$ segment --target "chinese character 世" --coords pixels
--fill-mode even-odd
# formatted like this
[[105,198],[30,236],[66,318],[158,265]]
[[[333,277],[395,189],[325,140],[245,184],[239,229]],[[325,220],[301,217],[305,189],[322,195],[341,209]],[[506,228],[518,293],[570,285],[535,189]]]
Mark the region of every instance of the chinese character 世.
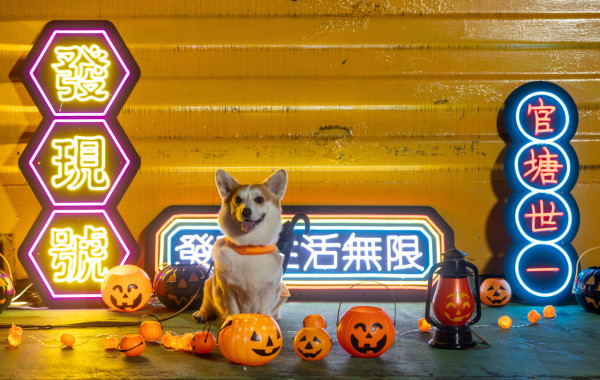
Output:
[[527,116],[529,116],[533,110],[534,114],[535,120],[535,136],[541,133],[551,133],[555,131],[550,126],[551,121],[550,115],[555,111],[556,107],[548,105],[544,105],[542,98],[541,97],[537,100],[539,101],[539,105],[535,106],[528,104]]
[[51,65],[56,73],[56,86],[59,99],[64,102],[75,100],[82,102],[90,100],[99,101],[105,101],[109,96],[109,92],[104,90],[109,73],[107,68],[111,65],[108,59],[108,52],[95,45],[88,46],[84,45],[79,46],[76,45],[68,47],[59,46],[54,49],[58,62]]
[[536,210],[534,202],[531,205],[531,213],[525,214],[524,217],[532,219],[531,228],[532,232],[538,233],[536,232],[554,231],[558,229],[556,221],[554,219],[555,216],[561,216],[565,214],[562,212],[555,212],[555,205],[553,201],[549,202],[550,207],[550,211],[545,211],[544,202],[541,198],[539,201],[539,211]]
[[530,170],[523,174],[523,179],[533,173],[535,174],[529,179],[532,183],[539,177],[543,185],[550,184],[557,184],[556,175],[563,166],[557,161],[558,154],[551,154],[546,146],[542,147],[545,153],[535,156],[534,148],[530,150],[531,158],[530,160],[523,162],[524,166],[531,166]]
[[88,189],[97,191],[106,190],[110,185],[110,181],[108,175],[105,171],[105,142],[104,137],[100,136],[88,137],[76,136],[72,139],[54,139],[51,144],[54,149],[58,151],[56,155],[52,157],[51,161],[57,168],[58,173],[52,177],[51,182],[54,188],[60,188],[66,186],[70,190],[77,190],[87,182]]

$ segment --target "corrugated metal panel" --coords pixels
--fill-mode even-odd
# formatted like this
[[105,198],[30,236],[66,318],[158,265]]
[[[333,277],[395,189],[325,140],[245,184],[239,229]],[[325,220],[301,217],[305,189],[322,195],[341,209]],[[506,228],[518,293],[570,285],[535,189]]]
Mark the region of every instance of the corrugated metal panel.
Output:
[[574,245],[579,251],[600,243],[593,228],[598,207],[600,105],[600,4],[595,1],[480,1],[282,1],[261,2],[215,1],[6,1],[0,3],[0,85],[0,234],[10,234],[18,247],[41,209],[17,167],[18,156],[42,119],[17,76],[20,63],[45,23],[53,19],[104,18],[114,22],[141,67],[142,77],[118,118],[142,159],[140,171],[118,207],[140,244],[145,226],[166,206],[174,204],[216,204],[220,201],[213,182],[216,168],[227,168],[242,181],[259,181],[281,166],[291,173],[285,204],[418,204],[434,206],[455,230],[456,242],[485,273],[502,272],[502,256],[511,243],[503,223],[503,203],[510,191],[504,180],[502,161],[506,144],[497,123],[503,101],[518,85],[533,80],[550,80],[566,88],[577,102],[580,114],[579,131],[573,142],[582,167],[578,184],[572,192],[580,206],[582,224]]

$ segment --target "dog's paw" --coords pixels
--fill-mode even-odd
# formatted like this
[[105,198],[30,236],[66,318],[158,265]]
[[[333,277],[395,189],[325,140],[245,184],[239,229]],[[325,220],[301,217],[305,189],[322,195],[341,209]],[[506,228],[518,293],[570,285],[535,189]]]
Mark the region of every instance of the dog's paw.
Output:
[[208,319],[206,315],[200,311],[195,311],[192,316],[196,323],[204,323],[208,321]]

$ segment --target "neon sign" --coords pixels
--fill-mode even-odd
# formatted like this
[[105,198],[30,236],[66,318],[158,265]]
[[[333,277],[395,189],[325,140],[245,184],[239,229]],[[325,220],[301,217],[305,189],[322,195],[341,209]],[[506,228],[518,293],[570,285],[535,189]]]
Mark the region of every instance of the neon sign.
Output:
[[19,259],[46,304],[53,307],[99,306],[100,285],[109,269],[117,265],[136,262],[139,256],[139,248],[116,210],[116,206],[139,168],[140,159],[115,117],[140,76],[139,69],[113,25],[107,21],[53,21],[46,25],[23,64],[21,75],[24,84],[44,117],[19,159],[19,166],[43,208],[42,212],[19,249]]
[[[453,245],[453,232],[436,212],[428,207],[290,207],[283,207],[283,218],[289,220],[297,212],[308,213],[311,223],[311,232],[303,236],[304,225],[296,225],[295,229],[297,236],[284,277],[287,287],[297,290],[294,296],[324,297],[310,290],[327,289],[344,289],[360,281],[375,280],[395,289],[425,289],[430,268],[440,260],[441,253]],[[156,272],[162,263],[175,264],[191,264],[206,263],[211,260],[213,243],[223,236],[217,222],[218,206],[171,206],[163,211],[150,225],[147,230],[146,270],[150,273]]]
[[533,304],[557,303],[569,296],[575,270],[574,264],[577,260],[577,255],[570,243],[576,234],[579,226],[579,213],[576,203],[569,193],[577,181],[579,164],[574,150],[569,142],[576,132],[578,117],[575,103],[566,91],[554,84],[546,82],[533,82],[521,86],[510,95],[506,102],[504,112],[504,122],[512,141],[505,158],[505,172],[509,183],[514,191],[506,206],[505,219],[508,230],[513,240],[513,245],[507,255],[505,263],[506,276],[518,297]]

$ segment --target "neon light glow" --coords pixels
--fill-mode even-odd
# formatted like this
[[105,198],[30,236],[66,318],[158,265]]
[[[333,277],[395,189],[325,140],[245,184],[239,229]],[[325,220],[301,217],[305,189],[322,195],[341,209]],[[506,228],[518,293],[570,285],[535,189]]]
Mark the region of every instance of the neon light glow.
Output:
[[58,97],[62,102],[69,102],[75,100],[82,102],[90,100],[99,102],[107,100],[109,96],[109,92],[105,91],[106,81],[109,75],[108,70],[110,63],[108,59],[108,52],[94,44],[90,46],[84,45],[79,46],[77,45],[67,47],[61,46],[56,46],[54,50],[58,62],[51,65],[56,73],[56,86]]
[[53,176],[51,181],[53,188],[60,188],[66,185],[69,190],[77,190],[86,182],[88,190],[105,190],[110,186],[110,181],[105,170],[105,141],[103,136],[95,136],[89,137],[76,135],[72,138],[64,139],[52,139],[51,146],[58,152],[51,160],[52,164],[57,167],[58,174]]
[[570,295],[568,284],[574,280],[573,264],[577,259],[577,255],[570,243],[577,232],[579,224],[579,212],[576,204],[569,192],[576,183],[579,169],[577,157],[569,142],[575,133],[578,121],[577,108],[569,94],[557,85],[546,82],[532,82],[517,88],[507,99],[504,110],[504,123],[512,141],[505,158],[505,174],[514,191],[505,208],[505,219],[508,231],[514,242],[506,257],[505,273],[515,293],[520,298],[534,304],[558,303]]
[[[393,208],[398,214],[354,214],[351,207],[336,207],[336,211],[344,210],[349,213],[306,212],[311,222],[311,232],[307,235],[303,235],[304,225],[295,225],[296,238],[284,278],[289,289],[338,289],[363,280],[375,280],[391,287],[423,289],[427,284],[427,276],[432,266],[440,260],[441,254],[448,246],[452,233],[446,225],[438,220],[434,221],[428,214],[403,212],[402,206]],[[147,265],[148,272],[156,271],[162,263],[204,263],[210,260],[212,253],[212,245],[223,236],[218,226],[217,213],[204,213],[208,206],[172,206],[159,215],[148,229],[148,238],[154,248],[152,266]],[[288,208],[284,207],[284,221],[292,219],[293,215],[285,212]],[[295,207],[293,211],[304,212],[301,208]],[[200,212],[179,212],[186,209]],[[146,258],[152,257],[148,251]]]

